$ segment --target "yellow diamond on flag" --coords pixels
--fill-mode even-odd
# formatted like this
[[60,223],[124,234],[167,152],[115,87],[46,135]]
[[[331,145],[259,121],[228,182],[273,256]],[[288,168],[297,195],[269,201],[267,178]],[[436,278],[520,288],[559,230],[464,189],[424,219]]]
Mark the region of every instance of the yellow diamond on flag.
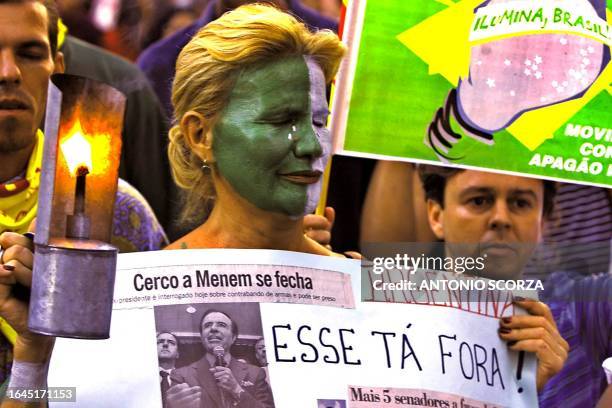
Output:
[[396,38],[427,64],[431,75],[440,74],[456,87],[459,77],[466,77],[469,71],[470,54],[469,33],[475,9],[483,0],[465,0],[458,3],[453,4],[444,10],[430,17],[401,34]]

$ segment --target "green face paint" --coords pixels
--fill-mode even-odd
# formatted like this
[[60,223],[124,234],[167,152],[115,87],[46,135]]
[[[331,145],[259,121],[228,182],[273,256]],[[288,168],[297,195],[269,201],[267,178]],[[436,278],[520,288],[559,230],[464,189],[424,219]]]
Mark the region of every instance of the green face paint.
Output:
[[331,147],[329,132],[325,127],[328,111],[325,95],[325,83],[322,71],[314,61],[300,57],[290,57],[247,69],[238,78],[227,105],[213,129],[213,150],[220,175],[226,179],[235,191],[258,208],[293,216],[301,216],[314,210],[318,200],[321,178]]

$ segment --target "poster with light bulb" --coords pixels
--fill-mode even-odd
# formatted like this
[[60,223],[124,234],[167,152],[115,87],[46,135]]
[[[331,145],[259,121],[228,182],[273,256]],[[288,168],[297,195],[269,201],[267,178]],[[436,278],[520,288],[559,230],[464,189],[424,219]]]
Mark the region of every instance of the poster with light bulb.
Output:
[[612,66],[609,61],[612,36],[609,23],[612,15],[607,0],[427,0],[416,2],[401,2],[389,0],[358,0],[348,4],[343,37],[350,50],[336,81],[331,124],[337,154],[486,169],[602,186],[612,186]]

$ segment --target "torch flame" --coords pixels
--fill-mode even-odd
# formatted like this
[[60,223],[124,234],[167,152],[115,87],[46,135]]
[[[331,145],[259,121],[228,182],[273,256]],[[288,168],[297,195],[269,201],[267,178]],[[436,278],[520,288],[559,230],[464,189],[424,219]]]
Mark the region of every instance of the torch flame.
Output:
[[71,130],[67,133],[70,135],[61,142],[60,146],[71,174],[78,175],[79,171],[84,167],[90,172],[92,168],[92,159],[91,146],[83,134],[80,122],[77,120]]

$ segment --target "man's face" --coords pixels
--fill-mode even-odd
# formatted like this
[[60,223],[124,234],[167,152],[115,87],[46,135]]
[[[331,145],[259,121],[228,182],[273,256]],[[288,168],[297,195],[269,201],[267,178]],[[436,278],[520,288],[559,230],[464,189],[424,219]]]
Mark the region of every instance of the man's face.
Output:
[[517,279],[541,237],[544,186],[541,180],[466,170],[448,177],[444,193],[444,208],[431,200],[427,203],[430,225],[438,238],[445,240],[447,256],[484,256],[486,271],[481,275],[494,279]]
[[263,365],[267,365],[267,359],[266,352],[265,343],[263,339],[260,339],[255,345],[255,355],[258,362]]
[[213,129],[213,150],[221,178],[229,183],[230,190],[260,209],[296,217],[311,213],[316,206],[320,190],[321,175],[324,170],[331,148],[331,140],[329,132],[325,126],[329,111],[325,97],[325,80],[321,68],[312,60],[301,57],[290,57],[248,69],[240,75],[232,91],[227,105]]
[[41,3],[32,1],[21,3],[0,3],[0,153],[12,153],[33,145],[36,133],[44,114],[47,92],[48,81],[55,68],[55,61],[61,66],[61,54],[54,60],[51,54],[48,35],[47,18],[47,11]]
[[214,312],[209,314],[208,314],[202,322],[201,331],[201,341],[207,353],[214,354],[215,347],[222,346],[226,353],[229,351],[231,346],[235,341],[236,335],[232,330],[232,323],[230,319],[222,313]]
[[178,346],[176,338],[172,334],[168,333],[161,333],[157,338],[157,344],[158,360],[176,360],[178,357]]

